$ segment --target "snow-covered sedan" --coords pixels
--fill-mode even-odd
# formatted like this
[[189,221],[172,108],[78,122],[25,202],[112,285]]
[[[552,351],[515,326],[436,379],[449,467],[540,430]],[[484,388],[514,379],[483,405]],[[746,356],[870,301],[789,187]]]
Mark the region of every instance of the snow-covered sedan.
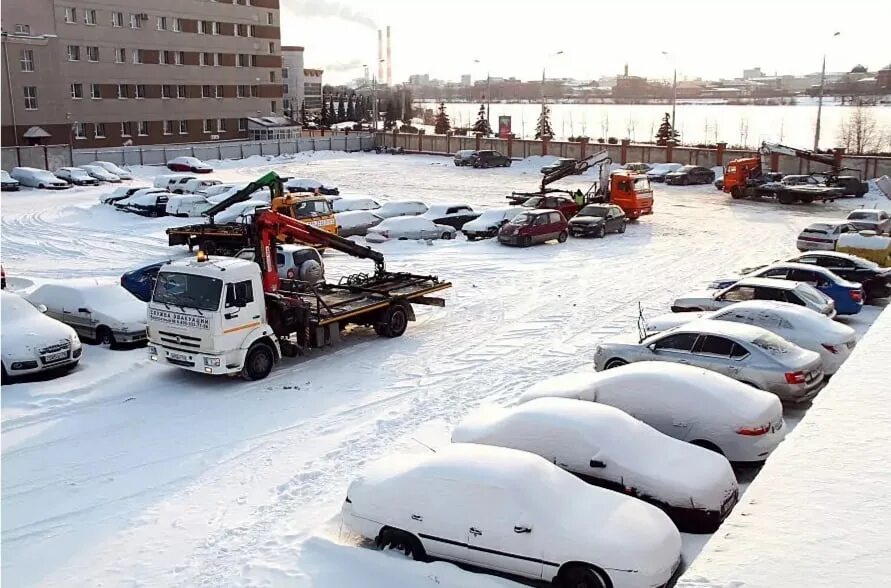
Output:
[[4,379],[17,376],[52,370],[66,371],[74,368],[78,363],[82,354],[82,346],[77,334],[72,328],[42,313],[41,310],[19,296],[3,290],[0,294],[0,303],[3,309],[0,347],[2,347],[2,374]]
[[430,220],[422,217],[393,217],[385,220],[367,230],[366,241],[378,243],[390,240],[402,240],[453,239],[457,233],[456,229],[450,226],[437,224]]
[[46,314],[72,327],[80,337],[113,347],[118,344],[146,343],[146,333],[147,311],[145,303],[138,301],[118,283],[105,283],[92,280],[69,280],[63,283],[46,283],[39,286],[25,298],[34,305],[44,305],[47,309]]
[[[269,203],[263,200],[253,199],[234,204],[215,215],[214,220],[217,224],[222,224],[234,222],[247,222],[251,216],[255,213],[256,209],[269,206]],[[218,196],[213,198],[220,198]]]
[[609,339],[597,345],[593,364],[598,372],[636,362],[647,361],[678,363],[704,368],[723,374],[750,386],[776,394],[782,400],[792,402],[806,402],[816,395],[823,383],[824,375],[821,357],[818,353],[803,349],[760,327],[726,321],[697,320],[640,340],[636,334]]
[[705,290],[701,292],[694,292],[675,299],[671,306],[672,312],[706,311],[719,309],[734,303],[749,300],[771,300],[804,306],[834,319],[836,314],[834,302],[829,298],[808,284],[786,280],[770,278],[744,278],[721,290]]
[[87,164],[79,167],[92,177],[99,181],[114,183],[120,183],[122,178],[97,165]]
[[402,200],[400,201],[388,201],[381,204],[380,208],[375,209],[375,214],[383,218],[389,218],[403,216],[417,216],[427,213],[428,207],[424,202],[412,200]]
[[41,189],[66,189],[71,187],[70,183],[57,177],[48,171],[36,168],[26,167],[16,167],[10,172],[10,176],[24,186],[35,187]]
[[846,220],[856,227],[859,230],[870,230],[875,231],[880,235],[891,232],[891,216],[887,211],[876,209],[858,209],[849,213]]
[[802,348],[818,353],[822,357],[824,373],[828,376],[834,374],[848,357],[856,344],[856,333],[852,328],[803,307],[781,302],[761,300],[755,300],[736,303],[718,311],[685,313],[670,313],[646,320],[647,334],[654,334],[700,319],[735,322],[757,326],[772,332]]
[[115,188],[109,193],[100,194],[99,201],[105,204],[114,204],[119,202],[125,200],[140,190],[151,190],[155,189],[148,186],[141,185],[139,186],[120,186]]
[[63,167],[58,169],[53,173],[59,178],[77,186],[94,186],[99,184],[99,180],[93,177],[84,170],[78,167]]
[[336,213],[361,210],[375,210],[381,207],[380,203],[373,198],[362,196],[344,196],[332,202],[333,211]]
[[683,532],[706,533],[714,532],[736,503],[738,492],[737,481],[728,460],[718,454],[667,436],[612,406],[573,399],[555,398],[537,398],[512,408],[487,408],[472,414],[454,429],[451,438],[453,443],[477,443],[527,451],[541,456],[592,484],[638,497],[662,509]]
[[385,219],[375,213],[377,211],[363,210],[354,210],[337,213],[335,215],[337,226],[337,234],[344,237],[353,236],[363,236],[367,234],[368,229],[381,223]]
[[177,157],[167,162],[166,167],[172,171],[179,172],[204,173],[209,173],[213,171],[212,166],[194,157],[188,156],[184,156],[180,157]]
[[111,162],[105,161],[95,161],[90,164],[91,165],[99,166],[123,180],[128,180],[133,179],[131,173],[125,169]]
[[169,192],[155,188],[148,188],[150,189],[138,190],[128,197],[117,201],[113,205],[120,210],[148,217],[156,217],[165,216],[167,204],[171,195]]
[[212,207],[213,205],[206,197],[200,194],[172,194],[167,197],[166,209],[166,215],[184,217],[201,217],[202,213]]
[[605,404],[620,409],[668,436],[720,452],[731,462],[760,462],[765,460],[784,438],[785,430],[781,403],[776,396],[748,386],[715,372],[685,365],[650,362],[642,362],[599,373],[587,372],[564,374],[538,383],[529,388],[520,400],[525,403],[535,398],[555,396]]
[[582,588],[649,588],[667,584],[680,562],[680,534],[667,516],[657,508],[642,501],[590,485],[539,456],[507,448],[456,443],[432,453],[392,456],[369,467],[363,476],[350,483],[341,516],[346,527],[386,548],[396,548],[419,560],[435,557],[536,580],[555,581],[558,585]]
[[5,191],[15,191],[19,190],[20,185],[18,180],[12,178],[6,170],[0,170],[0,190]]
[[494,238],[498,233],[499,229],[517,215],[527,212],[526,208],[519,206],[483,210],[480,216],[464,224],[461,229],[469,241],[473,241],[479,239]]

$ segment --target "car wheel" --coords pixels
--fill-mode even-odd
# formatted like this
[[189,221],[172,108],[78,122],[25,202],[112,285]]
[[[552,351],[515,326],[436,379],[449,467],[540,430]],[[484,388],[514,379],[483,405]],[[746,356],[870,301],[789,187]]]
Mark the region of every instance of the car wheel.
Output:
[[628,362],[622,359],[618,358],[614,358],[607,361],[604,367],[606,369],[611,369],[623,366],[628,364]]
[[257,342],[248,350],[245,361],[241,374],[243,378],[249,381],[260,380],[268,376],[272,369],[274,362],[274,352],[270,346],[264,342]]
[[532,238],[529,236],[524,236],[520,241],[520,245],[523,247],[530,247],[532,244]]
[[406,330],[409,315],[404,303],[393,303],[381,316],[381,322],[375,323],[374,327],[375,331],[379,336],[389,338],[394,338],[402,336]]
[[699,439],[689,442],[692,444],[703,448],[716,453],[720,455],[724,455],[722,451],[718,446],[711,442],[704,440]]
[[1,365],[3,364],[0,364],[0,368],[2,368],[2,371],[0,371],[0,383],[7,383],[10,381],[9,376],[5,368],[6,367]]
[[597,231],[597,232],[594,237],[600,238],[604,238],[606,233],[605,227],[604,226],[600,226]]
[[444,232],[441,236],[441,239],[446,240],[450,240],[453,238],[452,234],[448,232]]
[[418,561],[426,561],[426,553],[419,539],[412,534],[403,530],[384,527],[375,539],[375,544],[379,550],[384,550],[391,549],[402,553],[408,557]]
[[627,221],[623,221],[618,230],[619,233],[625,233],[627,226]]
[[106,326],[102,325],[97,328],[96,333],[96,342],[101,345],[105,345],[111,348],[115,345],[116,342],[113,334],[110,328]]
[[564,588],[606,588],[612,585],[608,580],[605,573],[598,569],[592,566],[580,565],[573,565],[573,566],[561,571],[558,576],[558,585]]
[[505,167],[510,167],[511,165],[511,161],[509,160],[505,163]]
[[41,183],[40,185],[39,183],[37,187],[40,189],[45,189],[45,185]]
[[684,176],[680,178],[680,184],[685,186],[689,184],[689,179],[685,176]]
[[566,230],[562,230],[558,235],[557,239],[559,243],[565,243],[568,237],[568,233]]

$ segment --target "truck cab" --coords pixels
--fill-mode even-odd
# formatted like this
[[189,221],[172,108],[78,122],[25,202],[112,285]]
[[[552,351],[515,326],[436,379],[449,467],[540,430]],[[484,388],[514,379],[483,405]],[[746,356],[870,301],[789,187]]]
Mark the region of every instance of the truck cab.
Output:
[[[333,234],[337,234],[337,223],[331,202],[323,196],[293,193],[277,197],[272,200],[272,208],[277,212]],[[282,237],[282,242],[291,242]]]
[[653,193],[647,176],[627,170],[620,170],[612,174],[609,180],[610,184],[609,201],[622,208],[629,219],[636,219],[643,215],[653,214]]

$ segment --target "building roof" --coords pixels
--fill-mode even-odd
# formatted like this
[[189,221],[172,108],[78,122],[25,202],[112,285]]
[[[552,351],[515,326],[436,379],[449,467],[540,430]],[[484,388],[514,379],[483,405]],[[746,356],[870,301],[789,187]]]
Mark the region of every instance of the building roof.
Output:
[[287,46],[283,45],[282,47],[281,45],[281,51],[284,52],[302,52],[304,51],[304,47],[300,46]]
[[43,138],[47,138],[51,137],[50,133],[38,126],[31,126],[23,135],[24,138],[31,138],[36,139]]
[[306,68],[305,70],[304,68],[304,75],[311,76],[320,76],[324,73],[322,69],[310,69]]

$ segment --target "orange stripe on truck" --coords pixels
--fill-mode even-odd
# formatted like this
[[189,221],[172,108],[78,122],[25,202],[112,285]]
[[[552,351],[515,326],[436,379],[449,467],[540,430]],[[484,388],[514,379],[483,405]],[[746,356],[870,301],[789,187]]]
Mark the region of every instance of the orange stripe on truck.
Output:
[[240,326],[227,329],[224,330],[223,333],[226,334],[242,330],[260,325],[260,321],[257,321],[249,323]]

